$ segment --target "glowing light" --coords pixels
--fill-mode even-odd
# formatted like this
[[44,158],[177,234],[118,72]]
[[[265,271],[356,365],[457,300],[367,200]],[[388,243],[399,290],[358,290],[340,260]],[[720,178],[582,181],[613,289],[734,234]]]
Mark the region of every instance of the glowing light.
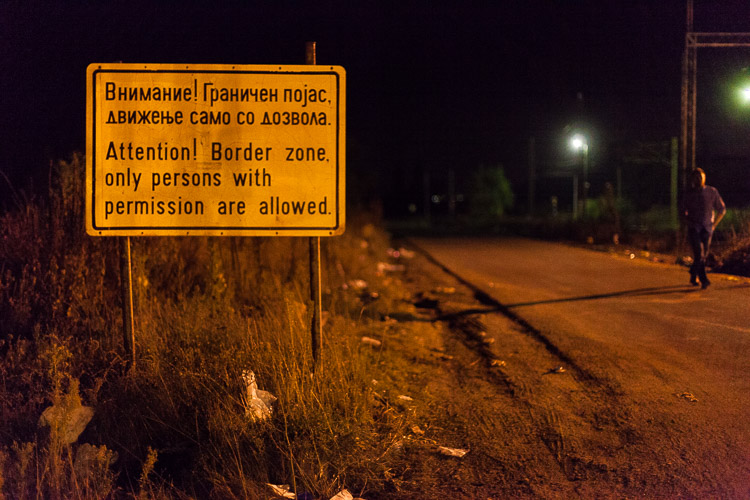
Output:
[[571,148],[575,150],[579,150],[584,149],[587,145],[584,137],[580,135],[575,135],[570,139],[570,144]]

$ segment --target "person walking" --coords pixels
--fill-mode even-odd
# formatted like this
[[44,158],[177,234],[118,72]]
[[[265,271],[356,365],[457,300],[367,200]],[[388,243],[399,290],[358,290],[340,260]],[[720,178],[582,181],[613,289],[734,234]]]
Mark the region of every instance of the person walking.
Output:
[[703,290],[709,286],[710,282],[706,274],[706,260],[714,231],[726,212],[725,204],[716,188],[706,185],[706,174],[701,168],[695,168],[689,175],[689,186],[685,195],[682,213],[687,225],[687,236],[693,252],[694,259],[690,269],[690,284],[697,286],[699,280]]

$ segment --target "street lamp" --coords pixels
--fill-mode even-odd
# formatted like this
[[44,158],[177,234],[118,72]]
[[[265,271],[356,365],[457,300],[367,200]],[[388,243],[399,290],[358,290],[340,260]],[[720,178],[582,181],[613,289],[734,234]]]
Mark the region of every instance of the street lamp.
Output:
[[[586,215],[587,196],[589,184],[588,183],[588,151],[589,147],[585,136],[581,134],[575,134],[570,141],[570,145],[573,150],[582,152],[583,185],[582,195],[583,207],[583,214]],[[574,218],[577,218],[577,206],[574,206]],[[577,204],[577,201],[573,202]]]

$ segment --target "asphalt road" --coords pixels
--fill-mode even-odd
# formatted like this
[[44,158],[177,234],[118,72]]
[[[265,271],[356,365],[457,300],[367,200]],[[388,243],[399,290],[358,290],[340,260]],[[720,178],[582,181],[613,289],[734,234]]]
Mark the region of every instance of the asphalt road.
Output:
[[571,472],[575,464],[568,455],[609,477],[619,474],[619,484],[629,492],[628,481],[652,482],[650,491],[660,496],[750,498],[750,280],[711,273],[712,284],[706,291],[689,285],[686,268],[563,245],[522,239],[417,239],[412,241],[454,276],[479,292],[484,308],[476,310],[486,318],[502,313],[522,325],[541,347],[554,355],[573,380],[566,398],[529,404],[555,409],[556,451],[561,466]]

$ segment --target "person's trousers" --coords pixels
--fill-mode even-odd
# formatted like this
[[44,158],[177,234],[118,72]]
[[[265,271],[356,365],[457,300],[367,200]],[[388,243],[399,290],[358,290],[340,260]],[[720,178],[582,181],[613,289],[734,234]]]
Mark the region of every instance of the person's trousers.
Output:
[[703,285],[709,282],[706,273],[706,261],[712,237],[712,232],[704,228],[688,227],[688,240],[693,252],[694,259],[690,269],[691,280],[697,277]]

